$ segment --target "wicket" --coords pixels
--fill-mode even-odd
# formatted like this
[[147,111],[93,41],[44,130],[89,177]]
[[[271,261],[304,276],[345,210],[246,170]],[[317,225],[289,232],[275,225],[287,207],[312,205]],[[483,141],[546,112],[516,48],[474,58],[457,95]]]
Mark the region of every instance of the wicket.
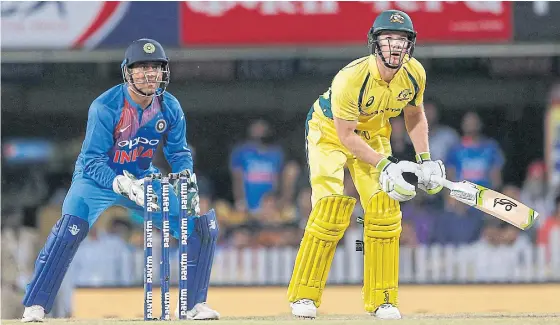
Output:
[[157,194],[154,190],[154,181],[161,181],[161,215],[162,221],[161,234],[161,246],[162,250],[160,266],[161,303],[161,320],[170,320],[170,295],[169,291],[170,275],[170,260],[169,256],[170,230],[169,212],[170,208],[169,194],[171,189],[170,180],[178,180],[180,213],[179,217],[180,227],[179,258],[179,319],[186,319],[188,309],[187,305],[188,243],[188,179],[182,175],[170,173],[166,178],[159,174],[150,174],[144,180],[145,199],[144,216],[144,320],[158,320],[154,318],[153,301],[153,220],[154,206],[157,200]]

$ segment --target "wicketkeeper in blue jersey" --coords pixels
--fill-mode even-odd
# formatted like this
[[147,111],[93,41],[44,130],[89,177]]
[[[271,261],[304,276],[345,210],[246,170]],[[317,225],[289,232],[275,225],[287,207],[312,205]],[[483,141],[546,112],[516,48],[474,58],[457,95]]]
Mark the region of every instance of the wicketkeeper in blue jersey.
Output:
[[[181,173],[189,178],[189,189],[198,191],[191,153],[186,141],[186,119],[178,100],[166,90],[170,79],[169,60],[160,44],[153,39],[138,39],[127,48],[121,67],[124,82],[108,90],[93,101],[89,109],[86,134],[81,151],[76,161],[72,184],[63,203],[61,218],[54,226],[36,261],[33,277],[27,288],[23,302],[25,309],[22,322],[44,321],[45,314],[49,312],[67,270],[80,244],[103,211],[116,204],[130,209],[133,215],[143,216],[144,194],[143,177],[160,171],[151,163],[157,147],[162,141],[164,154],[174,173]],[[218,319],[220,315],[206,304],[211,269],[218,232],[218,228],[214,209],[203,215],[199,215],[198,194],[189,196],[189,212],[188,265],[188,319]],[[170,192],[170,231],[175,238],[179,238],[179,203],[175,191]],[[154,225],[161,229],[161,213],[154,213]],[[154,188],[161,202],[160,183],[155,181]]]

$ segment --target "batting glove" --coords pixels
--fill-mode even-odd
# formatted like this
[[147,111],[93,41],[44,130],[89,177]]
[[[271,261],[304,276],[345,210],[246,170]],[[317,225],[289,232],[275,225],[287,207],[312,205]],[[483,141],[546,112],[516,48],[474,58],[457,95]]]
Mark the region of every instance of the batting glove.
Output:
[[419,173],[417,173],[418,179],[418,187],[424,191],[431,195],[439,193],[443,189],[442,185],[436,182],[431,181],[431,176],[434,175],[446,178],[445,166],[441,160],[433,161],[431,160],[430,153],[426,152],[416,155],[416,160],[419,165]]
[[388,194],[393,199],[401,202],[410,200],[415,197],[416,193],[415,188],[412,184],[406,182],[402,176],[402,172],[416,172],[417,168],[417,165],[411,162],[405,161],[399,162],[395,157],[383,158],[375,167],[380,171],[380,176],[379,180],[382,190]]

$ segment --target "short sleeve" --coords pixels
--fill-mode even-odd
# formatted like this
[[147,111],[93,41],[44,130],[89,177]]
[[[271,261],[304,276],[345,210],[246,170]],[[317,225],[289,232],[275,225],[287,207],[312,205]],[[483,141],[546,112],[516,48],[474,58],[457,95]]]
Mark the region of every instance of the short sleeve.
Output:
[[233,169],[242,169],[243,165],[242,156],[242,152],[241,148],[237,147],[235,147],[230,156],[230,168]]
[[495,154],[493,154],[492,164],[492,168],[502,168],[505,162],[505,159],[502,150],[499,145],[498,143],[493,141],[492,146],[493,146],[493,150],[491,151]]
[[331,101],[333,116],[348,121],[357,121],[359,116],[359,111],[357,103],[358,98],[358,94],[355,87],[350,83],[347,77],[343,74],[339,73],[335,77],[332,83],[331,90]]
[[445,163],[447,165],[450,167],[456,168],[458,167],[457,154],[456,156],[457,150],[457,146],[453,146],[449,151],[446,158]]
[[424,94],[426,86],[426,74],[425,70],[422,65],[418,63],[415,75],[416,75],[414,79],[415,79],[416,83],[415,88],[417,89],[416,93],[414,97],[409,103],[409,105],[416,106],[423,104],[424,98]]

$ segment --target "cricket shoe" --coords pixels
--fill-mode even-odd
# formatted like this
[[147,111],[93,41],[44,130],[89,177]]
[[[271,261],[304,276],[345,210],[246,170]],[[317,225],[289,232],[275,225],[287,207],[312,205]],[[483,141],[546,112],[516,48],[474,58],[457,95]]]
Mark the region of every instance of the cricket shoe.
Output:
[[[216,311],[211,308],[205,303],[199,303],[194,306],[191,310],[187,311],[187,320],[217,320],[220,318],[220,314]],[[177,307],[175,311],[175,318],[179,320],[179,306],[177,303]]]
[[30,322],[44,322],[45,318],[45,311],[43,307],[39,305],[33,305],[29,307],[25,307],[25,309],[23,315],[21,319],[21,322],[25,323]]
[[377,309],[372,315],[380,319],[401,319],[401,315],[398,309],[398,308],[391,304],[381,304]]
[[302,318],[308,318],[312,319],[316,318],[317,312],[317,308],[313,300],[307,299],[300,299],[290,304],[290,305],[292,309],[292,314],[297,317]]

